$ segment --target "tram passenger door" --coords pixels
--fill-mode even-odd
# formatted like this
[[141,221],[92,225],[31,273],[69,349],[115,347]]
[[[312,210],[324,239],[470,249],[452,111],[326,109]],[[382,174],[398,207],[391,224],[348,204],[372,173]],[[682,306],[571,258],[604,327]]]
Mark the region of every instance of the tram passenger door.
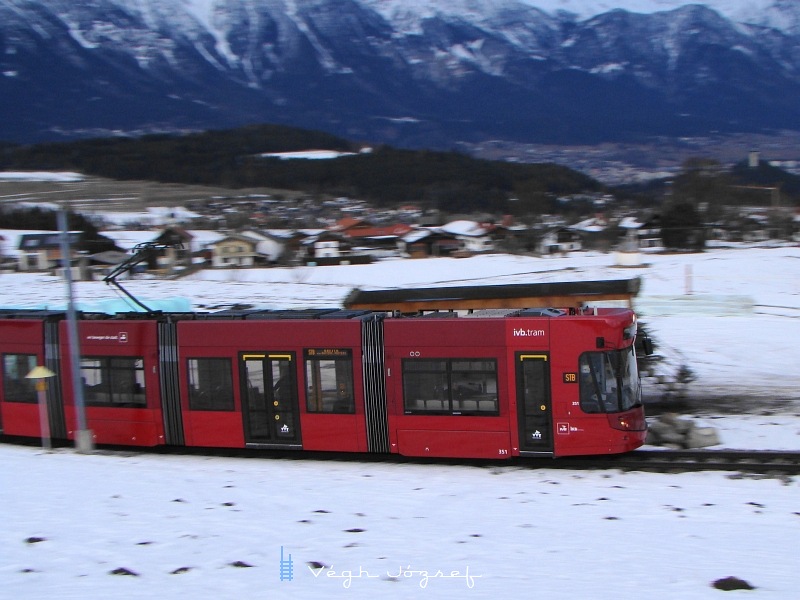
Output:
[[252,446],[277,447],[300,445],[300,439],[297,389],[293,353],[273,354],[245,353],[240,355],[240,363],[242,379],[242,408],[244,425],[245,443]]
[[549,371],[549,355],[545,353],[516,353],[517,402],[520,449],[521,453],[553,453],[552,407]]

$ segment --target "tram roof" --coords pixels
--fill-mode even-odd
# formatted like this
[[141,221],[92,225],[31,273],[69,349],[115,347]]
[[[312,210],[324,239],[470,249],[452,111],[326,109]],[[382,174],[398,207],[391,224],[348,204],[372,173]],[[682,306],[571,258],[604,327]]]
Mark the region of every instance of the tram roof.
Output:
[[421,310],[468,310],[510,308],[581,307],[590,302],[622,300],[629,304],[639,292],[641,285],[640,277],[630,279],[498,285],[389,289],[391,290],[353,290],[345,300],[344,306],[349,309],[363,309],[388,311],[397,310],[407,312]]

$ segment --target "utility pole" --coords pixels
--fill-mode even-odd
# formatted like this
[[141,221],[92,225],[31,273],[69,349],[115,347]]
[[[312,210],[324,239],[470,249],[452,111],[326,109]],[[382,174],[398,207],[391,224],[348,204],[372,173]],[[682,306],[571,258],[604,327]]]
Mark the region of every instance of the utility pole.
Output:
[[70,361],[77,425],[75,433],[75,446],[77,451],[83,453],[91,453],[94,448],[92,433],[87,427],[85,411],[84,391],[80,373],[80,344],[78,335],[77,320],[74,299],[73,284],[71,272],[71,254],[67,226],[66,210],[58,210],[58,223],[60,231],[60,247],[62,258],[62,265],[67,287],[68,309],[67,321],[68,329],[68,341],[70,352]]

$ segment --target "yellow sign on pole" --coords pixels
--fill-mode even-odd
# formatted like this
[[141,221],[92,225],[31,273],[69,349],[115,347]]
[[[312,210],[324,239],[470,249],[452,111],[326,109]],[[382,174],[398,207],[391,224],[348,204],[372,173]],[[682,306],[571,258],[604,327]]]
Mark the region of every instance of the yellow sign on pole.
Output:
[[42,366],[35,366],[26,376],[26,378],[31,379],[43,379],[55,376],[55,373],[50,370],[46,367]]

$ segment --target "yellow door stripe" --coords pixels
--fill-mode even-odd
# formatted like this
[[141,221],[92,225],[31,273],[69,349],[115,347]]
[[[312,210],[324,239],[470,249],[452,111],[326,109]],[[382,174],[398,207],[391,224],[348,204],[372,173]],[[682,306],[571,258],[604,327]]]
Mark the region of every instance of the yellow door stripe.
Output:
[[279,359],[292,360],[292,355],[288,354],[243,354],[242,357],[243,360],[256,359],[262,359],[266,358]]

